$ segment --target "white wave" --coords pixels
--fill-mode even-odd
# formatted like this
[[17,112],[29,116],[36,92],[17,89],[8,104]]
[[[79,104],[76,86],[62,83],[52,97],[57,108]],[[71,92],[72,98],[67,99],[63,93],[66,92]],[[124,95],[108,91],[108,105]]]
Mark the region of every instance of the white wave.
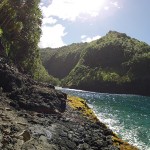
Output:
[[[142,126],[136,125],[136,122],[134,122],[134,117],[138,117],[138,114],[134,115],[134,110],[132,114],[132,109],[133,107],[130,108],[130,105],[125,104],[130,104],[130,102],[132,107],[133,105],[135,101],[136,103],[135,107],[139,101],[140,103],[144,97],[140,96],[131,95],[125,94],[117,94],[101,93],[84,91],[80,90],[70,89],[65,88],[67,89],[62,89],[63,91],[83,98],[87,100],[89,106],[94,112],[97,116],[101,122],[105,123],[109,128],[124,140],[133,145],[137,147],[141,150],[150,150],[150,138],[144,137],[149,140],[149,144],[148,141],[140,140],[142,139],[141,135],[142,136],[140,132],[144,132],[141,130],[144,129]],[[145,118],[148,116],[145,114],[143,114],[143,117]],[[146,134],[147,137],[148,135],[149,129]],[[114,110],[116,106],[117,110]],[[128,105],[129,107],[129,109],[128,110]],[[139,114],[140,115],[143,113]]]
[[135,128],[133,127],[130,129],[126,129],[124,125],[124,122],[120,123],[119,120],[118,120],[116,115],[114,115],[106,113],[100,113],[98,109],[97,111],[97,108],[91,104],[88,104],[89,106],[94,112],[100,121],[107,125],[111,130],[120,136],[121,136],[122,139],[133,145],[137,147],[141,150],[150,150],[150,147],[146,145],[141,141],[139,140],[138,135],[138,130],[140,130],[139,128]]

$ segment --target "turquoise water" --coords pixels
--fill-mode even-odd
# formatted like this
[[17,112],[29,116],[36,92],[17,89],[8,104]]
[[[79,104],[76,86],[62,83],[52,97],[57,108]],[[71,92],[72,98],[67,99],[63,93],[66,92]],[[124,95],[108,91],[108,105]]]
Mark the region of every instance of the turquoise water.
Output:
[[90,107],[93,109],[99,119],[108,126],[123,139],[132,144],[136,146],[141,150],[150,150],[150,97],[138,96],[133,95],[117,94],[113,94],[99,93],[83,91],[79,90],[67,89],[62,89],[62,91],[72,95],[78,96],[85,99]]

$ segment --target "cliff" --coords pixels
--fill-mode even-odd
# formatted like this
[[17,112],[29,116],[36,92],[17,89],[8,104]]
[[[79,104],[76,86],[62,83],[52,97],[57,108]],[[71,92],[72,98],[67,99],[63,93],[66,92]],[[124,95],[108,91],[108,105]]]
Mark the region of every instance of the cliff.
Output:
[[16,67],[3,58],[0,58],[0,125],[0,149],[7,150],[28,150],[32,149],[33,150],[73,150],[77,149],[81,150],[85,149],[98,150],[115,150],[122,149],[120,150],[138,149],[124,142],[120,139],[109,129],[102,123],[98,120],[92,111],[86,104],[85,101],[78,98],[71,97],[67,97],[67,95],[57,90],[55,90],[54,86],[46,83],[39,83],[33,80],[28,76],[20,73]]
[[46,49],[41,50],[41,56],[43,63],[49,74],[60,79],[62,86],[79,89],[107,93],[116,93],[131,94],[150,95],[150,46],[143,42],[137,40],[128,36],[124,33],[120,33],[115,31],[110,31],[103,37],[90,43],[86,43],[74,44],[60,48],[56,49]]

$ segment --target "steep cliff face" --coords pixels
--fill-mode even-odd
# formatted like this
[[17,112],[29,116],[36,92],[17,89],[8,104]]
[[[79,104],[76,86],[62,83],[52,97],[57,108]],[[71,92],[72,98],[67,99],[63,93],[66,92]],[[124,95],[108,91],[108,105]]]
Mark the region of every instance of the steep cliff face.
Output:
[[[80,50],[80,55],[74,64],[70,68],[67,74],[62,76],[61,82],[63,86],[93,91],[115,93],[129,93],[136,94],[149,95],[150,91],[150,69],[149,71],[150,65],[150,46],[143,42],[137,40],[126,35],[127,34],[111,31],[103,37],[98,40],[86,44],[83,49]],[[59,61],[54,61],[56,62],[52,64],[60,75],[67,67],[72,61],[68,59],[72,50],[72,49],[67,50],[67,45],[63,50],[63,57],[61,57],[61,47],[58,52],[58,50],[56,50],[54,58],[58,58]],[[48,67],[51,63],[54,57],[50,57],[46,62]],[[57,65],[63,65],[57,70]],[[54,77],[57,73],[52,71],[51,74],[54,73],[53,75]],[[73,55],[76,56],[75,54],[79,52],[75,50]],[[80,44],[77,46],[80,47]]]
[[[39,150],[39,149],[46,150],[60,150],[64,149],[69,150],[79,150],[88,149],[95,150],[99,149],[116,150],[120,150],[124,142],[119,139],[115,134],[96,118],[96,117],[86,104],[85,101],[78,98],[67,97],[67,95],[57,90],[55,90],[54,86],[46,83],[39,83],[31,79],[30,77],[19,72],[17,68],[13,64],[8,63],[6,59],[0,57],[0,124],[0,149],[11,150],[28,150],[32,149]],[[126,147],[122,150],[136,149],[136,148],[126,143]]]

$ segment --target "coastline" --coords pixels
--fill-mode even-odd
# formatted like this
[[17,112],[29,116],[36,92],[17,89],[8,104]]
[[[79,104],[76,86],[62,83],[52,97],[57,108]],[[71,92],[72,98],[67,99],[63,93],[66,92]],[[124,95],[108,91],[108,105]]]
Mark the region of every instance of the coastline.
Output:
[[116,136],[111,130],[107,128],[105,124],[101,123],[90,108],[88,106],[85,101],[79,98],[75,97],[68,97],[67,99],[67,94],[55,89],[53,85],[47,83],[43,83],[35,81],[28,76],[19,72],[17,68],[7,63],[7,61],[2,59],[0,62],[0,74],[1,78],[0,83],[0,149],[7,150],[74,150],[131,150],[138,150],[136,148],[123,141]]
[[[101,122],[100,121],[96,116],[92,110],[86,103],[87,102],[83,99],[78,97],[72,96],[69,95],[68,98],[68,104],[74,109],[79,111],[91,121],[95,123],[99,123],[106,129],[108,129],[108,127],[104,124]],[[113,145],[118,147],[121,150],[138,150],[138,148],[124,141],[120,138],[113,132],[112,133],[112,137]]]

